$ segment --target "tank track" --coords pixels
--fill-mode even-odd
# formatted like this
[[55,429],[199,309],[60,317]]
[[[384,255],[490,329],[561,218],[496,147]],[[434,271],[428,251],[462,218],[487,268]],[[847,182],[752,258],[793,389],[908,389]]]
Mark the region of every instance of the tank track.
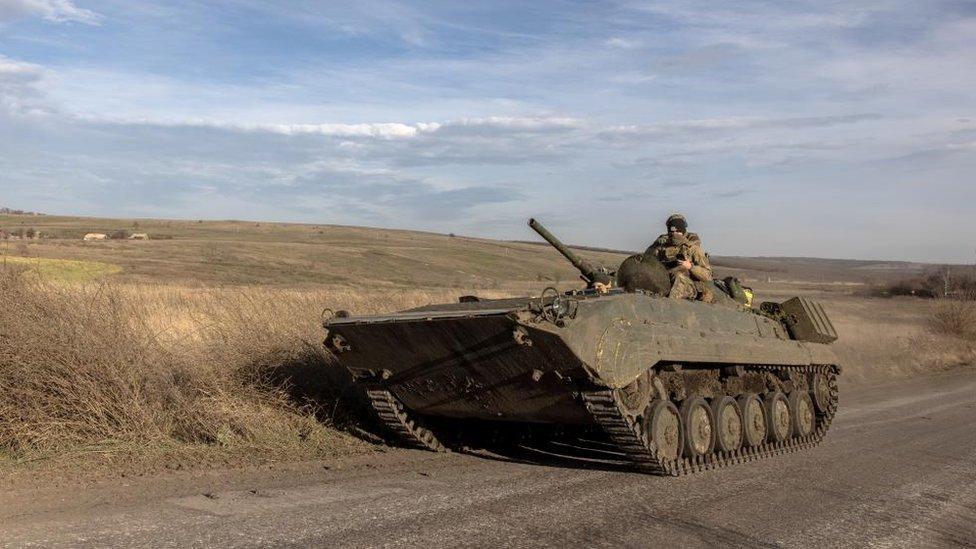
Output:
[[734,451],[714,451],[707,455],[690,458],[664,459],[659,457],[655,444],[648,437],[641,425],[640,418],[626,413],[618,392],[608,389],[581,393],[583,403],[595,422],[632,464],[634,468],[642,472],[666,476],[678,476],[715,469],[812,448],[821,442],[835,415],[838,405],[838,391],[836,377],[839,372],[838,367],[830,365],[792,366],[770,366],[756,365],[745,368],[750,371],[819,373],[826,375],[829,391],[829,404],[826,410],[816,413],[816,425],[810,436],[794,437],[781,442],[766,442],[752,448],[742,447]]
[[395,438],[400,445],[411,448],[439,452],[449,452],[448,448],[440,442],[434,433],[408,414],[398,399],[388,390],[376,387],[377,388],[367,388],[366,395],[380,422]]

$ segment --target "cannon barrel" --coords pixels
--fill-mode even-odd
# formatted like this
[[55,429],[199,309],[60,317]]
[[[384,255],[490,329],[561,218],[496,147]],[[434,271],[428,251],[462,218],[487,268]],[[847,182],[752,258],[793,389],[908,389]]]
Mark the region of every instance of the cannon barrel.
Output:
[[574,253],[540,223],[532,217],[529,221],[529,226],[572,263],[575,268],[580,271],[582,277],[587,283],[592,284],[597,282],[608,284],[613,280],[604,268],[594,265],[585,259],[581,258]]

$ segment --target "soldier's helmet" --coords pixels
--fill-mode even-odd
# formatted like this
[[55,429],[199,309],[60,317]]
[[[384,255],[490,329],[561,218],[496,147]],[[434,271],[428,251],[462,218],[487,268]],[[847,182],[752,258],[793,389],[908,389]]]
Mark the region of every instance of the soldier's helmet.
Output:
[[676,229],[678,232],[685,233],[687,232],[687,221],[683,215],[678,213],[675,213],[668,217],[666,222],[666,226],[669,232],[670,232],[672,228]]

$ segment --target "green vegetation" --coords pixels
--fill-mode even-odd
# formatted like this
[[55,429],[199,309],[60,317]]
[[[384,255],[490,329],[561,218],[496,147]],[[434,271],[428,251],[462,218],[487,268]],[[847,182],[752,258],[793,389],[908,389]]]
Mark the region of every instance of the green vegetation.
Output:
[[121,266],[95,261],[86,261],[42,258],[11,256],[2,256],[0,260],[0,268],[12,267],[34,273],[47,280],[75,283],[80,282],[87,282],[122,272]]

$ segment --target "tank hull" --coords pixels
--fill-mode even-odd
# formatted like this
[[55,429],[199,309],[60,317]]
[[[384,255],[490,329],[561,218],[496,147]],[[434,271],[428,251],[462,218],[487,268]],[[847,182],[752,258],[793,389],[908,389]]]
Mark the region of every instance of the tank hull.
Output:
[[[818,397],[831,403],[822,405],[808,433],[784,444],[811,444],[816,431],[823,435],[836,407],[836,360],[828,344],[793,340],[785,322],[753,311],[635,293],[600,294],[581,292],[570,295],[435,305],[384,316],[335,318],[326,323],[329,344],[342,364],[367,391],[375,407],[385,409],[392,428],[407,433],[423,420],[481,420],[566,425],[596,425],[612,431],[626,424],[646,446],[640,455],[654,456],[657,451],[640,424],[650,414],[644,408],[657,400],[680,403],[699,398],[712,402],[727,397],[812,394],[816,384],[823,385]],[[647,466],[655,472],[691,471],[675,464]],[[754,453],[773,451],[756,447]]]
[[581,362],[557,335],[526,326],[531,345],[519,344],[512,335],[521,324],[510,310],[480,314],[415,318],[396,317],[362,321],[337,328],[352,348],[341,355],[342,363],[363,383],[382,386],[393,393],[409,410],[428,416],[533,422],[583,422],[586,414],[573,398],[574,381],[587,378]]

